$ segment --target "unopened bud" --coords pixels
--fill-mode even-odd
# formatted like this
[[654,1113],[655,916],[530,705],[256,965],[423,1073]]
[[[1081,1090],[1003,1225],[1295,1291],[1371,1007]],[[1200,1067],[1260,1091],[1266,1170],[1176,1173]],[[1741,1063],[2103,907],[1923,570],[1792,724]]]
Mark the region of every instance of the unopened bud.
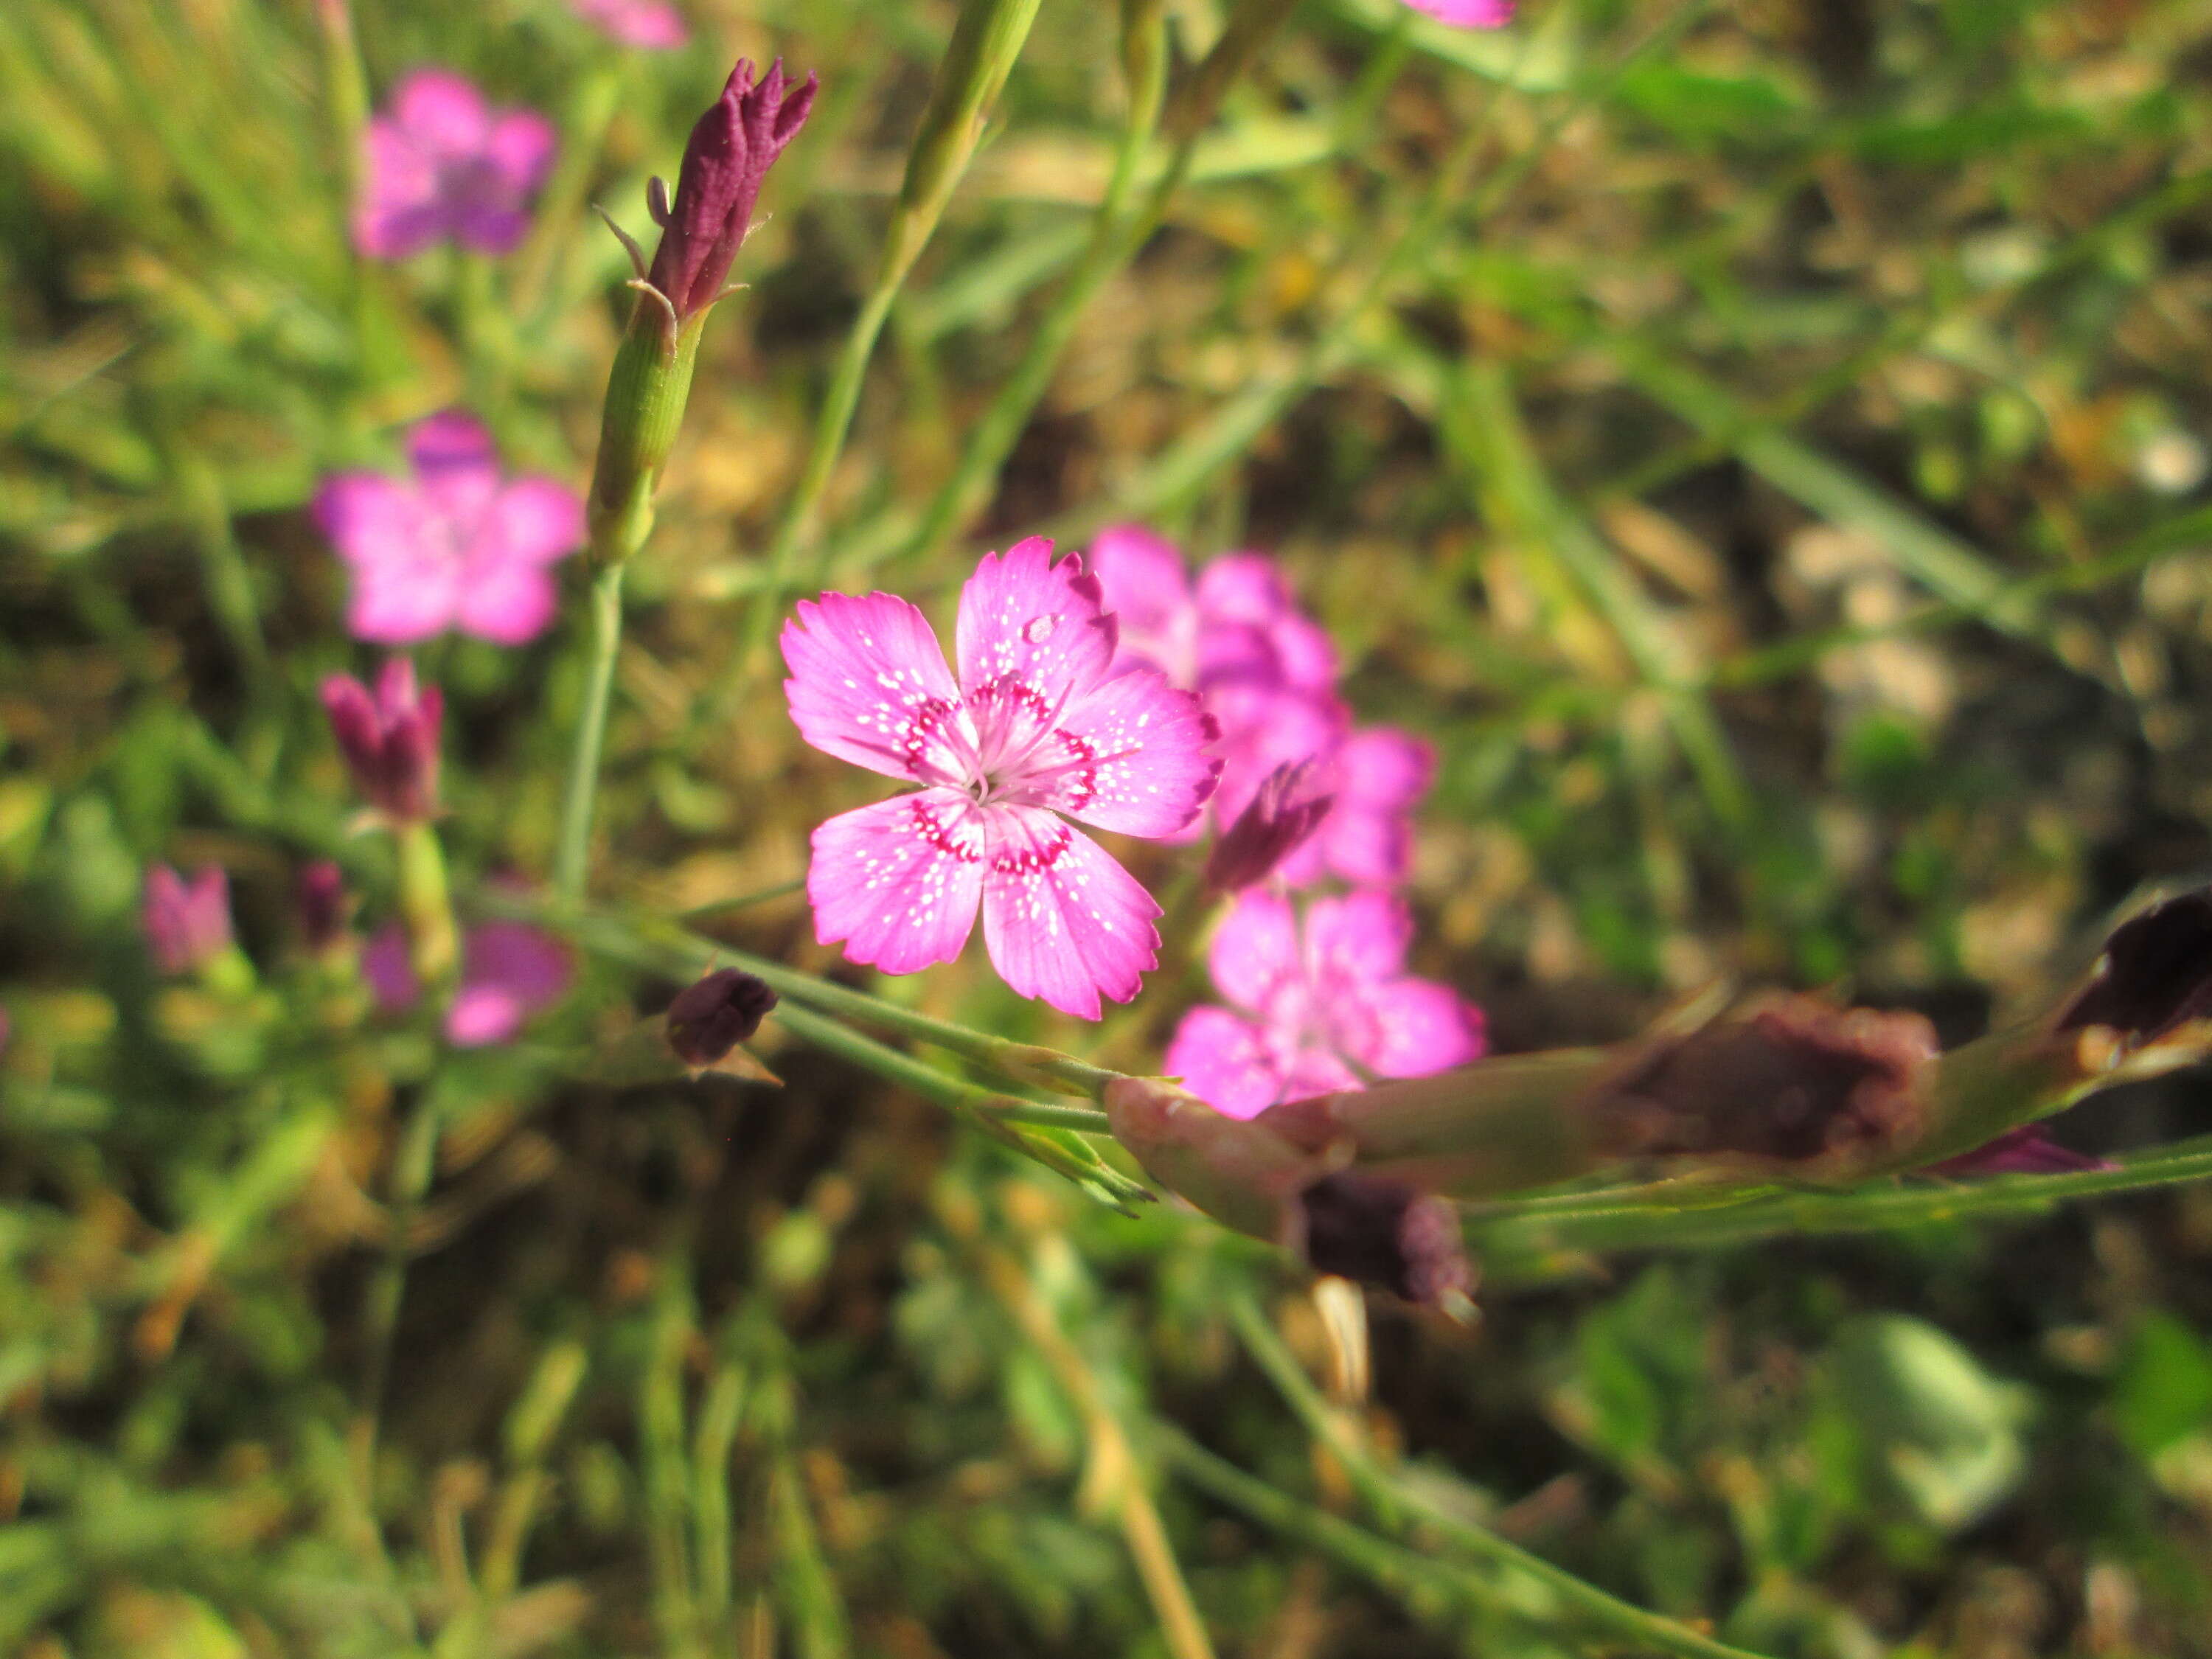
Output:
[[301,933],[310,953],[320,957],[344,942],[347,933],[347,905],[342,872],[335,862],[325,860],[312,861],[301,869],[296,880],[295,905]]
[[648,211],[663,233],[649,266],[635,242],[617,229],[633,260],[640,296],[611,371],[588,508],[593,555],[603,562],[619,563],[641,546],[652,524],[653,492],[679,430],[689,394],[704,316],[722,294],[769,170],[808,118],[818,85],[814,76],[795,88],[785,76],[780,60],[756,83],[752,63],[740,59],[717,100],[699,119],[690,135],[672,199],[658,177],[647,189]]
[[725,968],[709,973],[678,994],[667,1011],[665,1026],[668,1044],[688,1066],[702,1068],[718,1064],[738,1045],[749,1040],[779,1000],[775,993],[763,980],[737,969]]
[[1310,761],[1277,767],[1261,783],[1249,805],[1218,837],[1205,867],[1206,884],[1218,892],[1233,895],[1267,878],[1316,831],[1332,809],[1334,796],[1323,795],[1307,799],[1297,799],[1311,768]]
[[380,673],[374,692],[350,676],[331,676],[324,682],[321,696],[337,741],[357,789],[373,807],[395,825],[426,822],[436,813],[442,697],[436,687],[418,689],[412,665],[405,658],[392,658]]

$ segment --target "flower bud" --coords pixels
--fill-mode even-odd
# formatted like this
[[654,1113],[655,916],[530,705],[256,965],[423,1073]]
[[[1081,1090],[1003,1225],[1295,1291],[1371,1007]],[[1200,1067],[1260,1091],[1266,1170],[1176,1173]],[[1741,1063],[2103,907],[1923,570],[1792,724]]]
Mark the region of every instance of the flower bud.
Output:
[[323,683],[322,697],[337,741],[357,789],[375,810],[395,825],[426,822],[436,813],[442,696],[434,686],[418,690],[412,664],[405,658],[393,658],[386,663],[373,694],[362,682],[347,676],[331,676]]
[[648,268],[640,248],[617,228],[634,264],[640,295],[611,372],[588,509],[592,552],[603,564],[619,564],[642,545],[652,523],[653,493],[682,422],[705,314],[721,295],[769,168],[806,119],[818,88],[815,76],[793,88],[778,61],[757,83],[750,60],[739,60],[719,99],[695,124],[682,161],[673,202],[656,178],[647,204],[663,234]]
[[205,866],[187,883],[173,868],[162,864],[149,870],[145,879],[141,909],[142,927],[158,969],[167,975],[179,976],[201,971],[234,947],[227,874],[220,866]]
[[1323,1177],[1298,1194],[1295,1213],[1304,1258],[1316,1272],[1380,1287],[1413,1304],[1433,1306],[1468,1297],[1476,1277],[1467,1254],[1457,1213],[1449,1203],[1401,1182],[1345,1171]]
[[[739,59],[717,101],[694,125],[683,158],[673,201],[655,216],[664,231],[647,280],[667,302],[678,325],[720,298],[738,252],[746,235],[763,181],[773,164],[808,118],[819,86],[813,74],[794,88],[778,59],[756,83],[751,61]],[[664,192],[654,192],[654,206],[662,204]]]
[[669,1045],[687,1066],[699,1069],[721,1061],[735,1046],[750,1039],[778,1000],[776,994],[760,978],[732,967],[710,972],[680,994],[666,1011],[665,1030]]
[[301,933],[311,954],[323,957],[346,940],[347,906],[342,872],[335,861],[325,860],[310,862],[301,870],[295,885],[295,906]]
[[1327,817],[1334,804],[1334,795],[1297,799],[1313,763],[1310,761],[1278,767],[1264,780],[1243,812],[1219,836],[1204,870],[1206,885],[1223,894],[1233,894],[1264,880],[1310,837]]

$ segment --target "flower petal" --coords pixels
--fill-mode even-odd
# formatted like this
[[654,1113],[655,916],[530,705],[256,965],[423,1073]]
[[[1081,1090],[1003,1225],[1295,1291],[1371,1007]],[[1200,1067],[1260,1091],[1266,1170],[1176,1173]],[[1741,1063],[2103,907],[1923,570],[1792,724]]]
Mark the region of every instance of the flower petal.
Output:
[[498,492],[478,526],[472,558],[495,557],[496,562],[545,564],[559,562],[583,547],[587,535],[584,500],[576,492],[549,477],[526,477],[516,479]]
[[988,829],[988,868],[982,889],[986,942],[994,964],[1011,988],[1073,1015],[1097,1019],[1102,994],[1118,1001],[1128,1001],[1139,988],[1142,974],[1156,967],[1158,935],[1152,923],[1162,909],[1141,885],[1095,843],[1046,811],[1003,805],[980,810]]
[[553,938],[524,923],[496,921],[471,928],[465,939],[461,983],[446,1019],[447,1036],[458,1047],[483,1046],[511,1040],[528,1017],[564,995],[573,977],[573,963],[567,949]]
[[1405,0],[1405,3],[1447,24],[1459,27],[1496,28],[1510,23],[1514,15],[1514,0]]
[[[1277,561],[1263,554],[1248,552],[1226,556],[1210,562],[1199,576],[1196,592],[1203,630],[1200,636],[1201,674],[1221,670],[1224,661],[1218,642],[1209,647],[1208,633],[1239,625],[1256,631],[1265,641],[1279,683],[1299,690],[1325,693],[1334,684],[1338,665],[1334,645],[1327,634],[1299,605]],[[1244,672],[1250,672],[1242,647],[1231,659]]]
[[454,624],[460,631],[497,645],[519,646],[537,638],[551,624],[559,609],[556,582],[544,566],[517,562],[489,562],[473,558],[458,581]]
[[1427,741],[1396,727],[1378,726],[1357,729],[1345,741],[1337,754],[1334,787],[1341,797],[1379,811],[1406,811],[1415,805],[1435,781],[1435,750]]
[[390,104],[392,117],[401,129],[425,149],[441,156],[461,157],[483,149],[490,127],[490,112],[479,89],[463,76],[444,70],[423,69],[410,72],[396,86]]
[[1229,1010],[1212,1004],[1192,1007],[1179,1024],[1162,1062],[1164,1074],[1181,1079],[1184,1086],[1226,1116],[1249,1120],[1283,1097],[1285,1079],[1273,1061],[1261,1029]]
[[949,739],[973,743],[960,708],[960,696],[929,623],[918,609],[896,596],[878,592],[861,597],[825,592],[818,601],[801,601],[781,634],[782,652],[793,676],[784,683],[791,714],[805,740],[818,750],[885,775],[934,783],[966,782],[967,770]]
[[422,498],[432,511],[450,521],[457,532],[464,523],[471,526],[490,506],[499,489],[500,473],[496,446],[489,430],[473,416],[460,410],[446,410],[425,418],[410,428],[406,446]]
[[374,642],[403,645],[434,636],[452,625],[458,603],[458,566],[450,555],[444,527],[415,491],[391,478],[370,473],[346,473],[326,478],[315,500],[313,514],[353,573],[347,625],[356,637]]
[[984,879],[985,836],[980,813],[964,796],[950,790],[931,789],[886,800],[830,818],[814,831],[807,888],[820,943],[843,943],[848,958],[896,975],[957,959],[972,929]]
[[421,987],[411,965],[406,939],[400,924],[394,921],[380,929],[362,947],[360,962],[361,972],[380,1012],[394,1015],[412,1006],[421,995]]
[[1378,811],[1339,796],[1312,840],[1285,866],[1285,877],[1294,886],[1303,886],[1328,872],[1356,884],[1388,886],[1403,884],[1411,871],[1413,829],[1408,814],[1399,811]]
[[1258,1013],[1267,1010],[1286,982],[1297,979],[1301,969],[1297,921],[1289,901],[1275,892],[1253,888],[1243,894],[1217,929],[1209,950],[1208,968],[1216,988],[1236,1006]]
[[1313,787],[1317,793],[1334,793],[1328,763],[1340,743],[1348,720],[1346,712],[1333,696],[1256,686],[1222,686],[1203,693],[1206,707],[1216,716],[1222,731],[1219,750],[1224,767],[1213,803],[1218,818],[1231,822],[1248,806],[1265,780],[1281,766],[1314,763],[1318,770]]
[[553,167],[558,145],[557,131],[552,122],[538,112],[521,108],[500,111],[492,121],[484,154],[497,177],[521,200],[529,198],[544,180]]
[[370,120],[362,136],[365,165],[361,197],[351,221],[356,249],[369,258],[396,260],[411,257],[447,234],[449,216],[440,193],[436,166],[410,134],[386,116]]
[[1364,988],[1357,996],[1347,996],[1338,1007],[1356,1018],[1331,1019],[1340,1050],[1350,1059],[1385,1078],[1423,1077],[1476,1060],[1486,1051],[1486,1034],[1481,1015],[1447,984],[1408,976]]
[[1057,708],[1105,678],[1114,657],[1117,635],[1113,618],[1104,611],[1100,583],[1085,574],[1079,556],[1071,556],[1054,564],[1050,542],[1032,537],[1000,554],[986,554],[962,592],[956,630],[956,656],[960,687],[969,694],[1012,680],[1047,708]]
[[1087,566],[1102,587],[1104,607],[1115,616],[1118,630],[1117,665],[1145,663],[1164,672],[1172,684],[1187,689],[1195,684],[1198,615],[1182,553],[1172,544],[1148,531],[1134,526],[1118,526],[1099,532],[1086,554]]
[[1036,745],[1022,772],[1002,780],[1021,804],[1049,807],[1103,829],[1149,838],[1171,835],[1192,823],[1214,787],[1223,763],[1211,751],[1219,730],[1193,693],[1176,690],[1155,670],[1137,666],[1103,682],[1066,708],[1052,734]]
[[1413,922],[1407,907],[1389,893],[1364,890],[1343,896],[1316,899],[1306,908],[1304,939],[1307,971],[1323,1006],[1339,996],[1357,994],[1366,987],[1400,977],[1413,936]]

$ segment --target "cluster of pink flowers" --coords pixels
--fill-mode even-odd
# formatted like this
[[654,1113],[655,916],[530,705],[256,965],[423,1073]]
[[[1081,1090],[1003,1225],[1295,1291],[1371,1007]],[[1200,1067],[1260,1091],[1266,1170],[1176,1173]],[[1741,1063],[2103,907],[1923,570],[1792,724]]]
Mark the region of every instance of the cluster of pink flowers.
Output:
[[[1410,874],[1413,812],[1434,779],[1433,752],[1423,740],[1393,726],[1356,727],[1335,690],[1339,665],[1325,631],[1299,607],[1280,567],[1263,554],[1240,552],[1213,560],[1192,577],[1178,549],[1148,531],[1125,526],[1100,535],[1090,556],[1108,601],[1124,622],[1118,661],[1149,665],[1196,694],[1220,727],[1224,769],[1213,809],[1224,832],[1211,869],[1234,872],[1217,884],[1244,890],[1214,936],[1208,967],[1228,1006],[1202,1005],[1184,1017],[1170,1045],[1166,1068],[1224,1114],[1246,1118],[1282,1101],[1362,1086],[1369,1077],[1419,1077],[1477,1059],[1485,1049],[1481,1016],[1447,986],[1407,974],[1411,914],[1390,891]],[[1287,894],[1333,878],[1353,887],[1349,895],[1311,898],[1301,915]]]

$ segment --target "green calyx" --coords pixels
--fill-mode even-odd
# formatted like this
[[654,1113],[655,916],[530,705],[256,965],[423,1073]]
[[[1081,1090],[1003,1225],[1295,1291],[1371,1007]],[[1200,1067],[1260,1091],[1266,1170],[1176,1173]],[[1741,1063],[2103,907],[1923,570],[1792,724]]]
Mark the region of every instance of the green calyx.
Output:
[[613,362],[604,404],[601,437],[587,507],[592,556],[601,565],[623,562],[641,547],[651,530],[658,479],[681,428],[708,307],[679,320],[656,293],[641,293]]

